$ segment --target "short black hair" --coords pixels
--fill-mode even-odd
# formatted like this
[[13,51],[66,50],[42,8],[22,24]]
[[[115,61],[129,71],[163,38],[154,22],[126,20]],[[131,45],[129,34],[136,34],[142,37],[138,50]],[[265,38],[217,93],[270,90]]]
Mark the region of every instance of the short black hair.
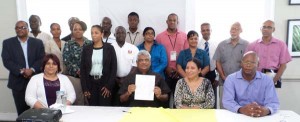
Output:
[[60,64],[61,65],[59,60],[57,56],[54,54],[50,54],[52,53],[48,54],[47,54],[43,57],[41,70],[44,71],[45,70],[45,66],[50,59],[52,59],[55,65],[56,64],[58,67],[58,71],[56,72],[60,72],[61,70]]
[[143,32],[143,36],[145,36],[145,34],[148,30],[152,30],[154,34],[155,37],[155,30],[151,27],[146,27]]
[[199,37],[198,33],[196,31],[192,30],[190,31],[189,31],[187,35],[187,39],[189,39],[191,37],[195,36],[195,35]]
[[128,18],[131,16],[137,16],[138,20],[139,19],[139,15],[135,12],[131,12],[130,14],[129,12]]
[[200,67],[201,69],[201,63],[199,59],[195,58],[192,58],[187,61],[189,62],[194,62],[199,70]]

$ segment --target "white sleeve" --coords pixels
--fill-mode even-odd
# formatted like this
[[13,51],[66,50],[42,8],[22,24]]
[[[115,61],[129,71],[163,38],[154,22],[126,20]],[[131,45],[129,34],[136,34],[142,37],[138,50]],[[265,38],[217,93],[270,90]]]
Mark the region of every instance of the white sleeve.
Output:
[[25,94],[25,100],[27,104],[28,105],[32,108],[33,108],[35,103],[38,101],[37,96],[37,86],[38,86],[37,82],[38,80],[36,76],[33,76],[30,80],[27,86]]
[[63,77],[61,82],[63,82],[65,86],[64,85],[66,92],[67,96],[67,100],[71,102],[72,104],[74,102],[76,98],[76,94],[73,86],[71,82],[67,76],[63,75],[61,76]]

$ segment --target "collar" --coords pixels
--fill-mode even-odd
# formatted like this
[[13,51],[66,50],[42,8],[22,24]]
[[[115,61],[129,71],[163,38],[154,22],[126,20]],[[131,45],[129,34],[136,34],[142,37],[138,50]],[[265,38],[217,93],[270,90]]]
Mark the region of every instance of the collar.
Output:
[[[242,75],[242,69],[240,69],[236,74],[236,78],[240,79],[244,79]],[[262,78],[262,74],[258,71],[257,70],[255,76],[253,80],[256,79],[261,79]]]
[[[171,35],[167,30],[166,28],[165,33],[165,34],[169,36],[170,35]],[[180,32],[177,27],[175,35],[176,34],[180,34]]]
[[[238,44],[244,44],[244,41],[242,41],[242,37],[241,39],[240,37],[237,43]],[[230,44],[231,42],[231,38],[230,38],[226,40],[225,39],[226,43]]]
[[202,38],[203,39],[200,39],[199,43],[201,44],[205,44],[205,42],[209,42],[207,43],[210,44],[210,40],[207,41]]
[[137,34],[141,33],[141,30],[139,28],[133,33],[128,29],[127,32],[129,34]]
[[[137,70],[136,74],[142,74],[142,73],[137,67]],[[146,74],[147,75],[152,73],[151,69],[150,71],[150,66],[149,69]]]
[[[85,37],[83,37],[84,45],[89,43],[91,41],[89,40]],[[75,40],[76,39],[70,39],[72,40],[67,43],[74,44],[76,43],[77,44]]]
[[22,42],[20,38],[18,36],[17,38],[20,43],[28,44],[27,43],[29,39],[29,38],[28,36],[25,42]]
[[[276,41],[274,37],[272,37],[270,43],[276,43]],[[262,43],[263,39],[261,38],[256,42],[258,43]]]

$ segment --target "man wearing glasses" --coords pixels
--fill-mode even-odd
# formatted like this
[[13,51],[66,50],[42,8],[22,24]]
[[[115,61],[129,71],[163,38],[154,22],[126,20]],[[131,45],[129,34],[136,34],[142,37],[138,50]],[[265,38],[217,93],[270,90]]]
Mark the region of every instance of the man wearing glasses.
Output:
[[15,31],[17,35],[16,37],[12,37],[3,41],[2,58],[4,66],[8,69],[9,73],[8,84],[8,88],[12,89],[12,92],[17,111],[18,115],[19,115],[29,108],[25,101],[25,91],[30,78],[35,74],[40,72],[41,63],[43,58],[45,54],[43,43],[41,40],[33,38],[28,36],[29,31],[28,28],[28,24],[24,21],[18,21],[15,26]]
[[[128,104],[125,106],[136,107],[162,107],[168,99],[168,94],[170,90],[167,84],[164,80],[158,73],[154,73],[154,72],[150,70],[151,62],[151,56],[148,51],[144,50],[140,50],[137,56],[136,65],[137,63],[137,69],[136,71],[131,73],[125,78],[119,91],[120,97],[120,102],[124,104]],[[139,100],[135,99],[136,83],[135,83],[137,75],[142,75],[155,76],[155,86],[153,90],[154,92],[154,99],[152,100]],[[143,82],[147,82],[146,80]]]
[[286,44],[282,41],[273,37],[272,34],[275,30],[275,25],[273,21],[269,20],[268,20],[264,22],[262,28],[261,26],[262,38],[259,39],[248,45],[246,51],[255,51],[258,55],[261,61],[259,63],[257,70],[267,74],[273,79],[276,88],[281,88],[281,77],[286,68],[286,64],[291,61],[291,57],[288,51]]
[[257,54],[253,51],[249,51],[243,55],[243,57],[241,61],[241,65],[242,69],[228,76],[225,81],[224,86],[223,98],[222,100],[224,108],[232,112],[239,113],[249,116],[256,117],[261,117],[273,114],[279,109],[279,101],[273,84],[272,79],[267,76],[259,71],[256,70],[258,65],[259,59]]

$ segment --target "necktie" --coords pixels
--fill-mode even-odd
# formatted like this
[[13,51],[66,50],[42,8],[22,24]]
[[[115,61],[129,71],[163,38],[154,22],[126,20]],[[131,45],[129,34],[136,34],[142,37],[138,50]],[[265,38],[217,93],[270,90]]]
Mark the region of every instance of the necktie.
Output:
[[208,42],[205,42],[205,48],[204,49],[208,56],[209,56],[209,51]]

